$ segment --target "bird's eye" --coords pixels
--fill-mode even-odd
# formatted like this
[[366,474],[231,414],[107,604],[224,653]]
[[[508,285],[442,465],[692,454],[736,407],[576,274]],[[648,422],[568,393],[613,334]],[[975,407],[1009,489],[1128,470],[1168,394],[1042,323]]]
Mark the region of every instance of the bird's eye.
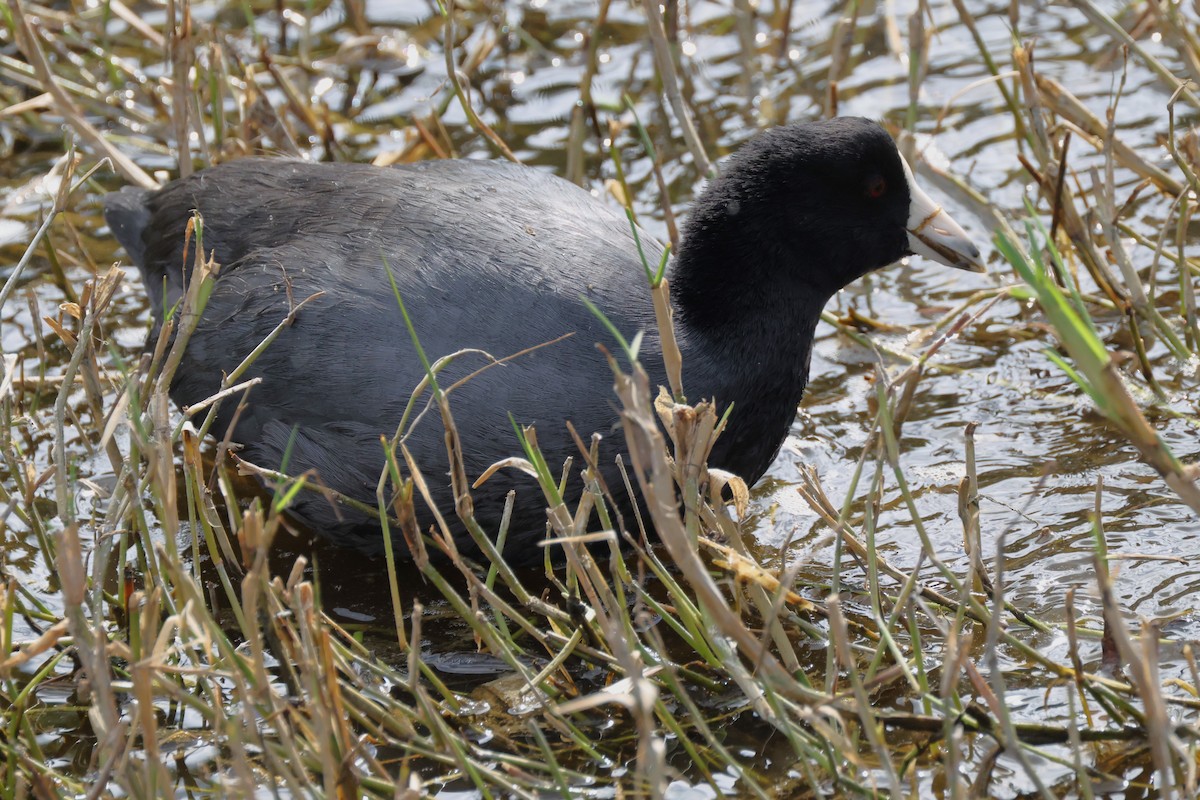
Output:
[[886,179],[879,175],[874,175],[867,179],[865,186],[865,194],[868,198],[875,199],[880,198],[886,194],[888,188]]

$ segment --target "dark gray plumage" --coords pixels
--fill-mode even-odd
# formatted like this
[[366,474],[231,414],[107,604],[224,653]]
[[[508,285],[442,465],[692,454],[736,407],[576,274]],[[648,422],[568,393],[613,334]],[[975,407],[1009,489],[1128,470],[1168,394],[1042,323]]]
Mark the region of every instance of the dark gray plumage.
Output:
[[[612,339],[578,298],[588,297],[628,336],[646,331],[641,358],[655,380],[663,382],[659,345],[641,263],[624,213],[565,181],[533,169],[497,162],[437,161],[391,169],[282,160],[244,159],[209,169],[154,192],[127,189],[105,198],[105,219],[142,272],[155,314],[176,301],[185,286],[184,228],[194,208],[204,217],[204,244],[223,268],[170,391],[178,404],[193,404],[217,391],[222,377],[262,341],[296,303],[321,292],[256,362],[248,376],[262,376],[232,434],[247,460],[276,469],[289,446],[288,473],[316,470],[325,484],[371,504],[383,460],[379,436],[391,436],[422,373],[383,266],[389,264],[425,352],[433,359],[470,347],[500,358],[571,333],[571,337],[484,371],[450,395],[471,480],[499,459],[521,453],[507,416],[535,426],[551,466],[576,452],[564,424],[569,419],[584,438],[594,431],[606,436],[601,459],[610,488],[624,496],[612,459],[623,448],[608,368],[595,345]],[[813,334],[822,306],[842,285],[911,253],[916,198],[895,146],[882,128],[863,119],[843,119],[769,130],[738,151],[693,207],[671,274],[687,394],[735,404],[734,414],[710,462],[754,482],[765,471],[785,438],[804,388]],[[519,491],[507,552],[518,560],[541,557],[533,543],[545,532],[544,502],[531,478],[505,469],[475,492],[477,515],[493,531],[509,488]],[[377,524],[316,494],[301,493],[290,511],[321,535],[373,552],[383,547]],[[433,411],[420,421],[407,440],[444,513],[454,518],[440,418]],[[439,377],[443,387],[487,364],[485,356],[464,355]],[[950,237],[964,269],[977,264],[977,255],[951,221]],[[235,403],[225,403],[215,429],[219,437],[230,424]],[[643,233],[648,259],[656,264],[662,249]]]

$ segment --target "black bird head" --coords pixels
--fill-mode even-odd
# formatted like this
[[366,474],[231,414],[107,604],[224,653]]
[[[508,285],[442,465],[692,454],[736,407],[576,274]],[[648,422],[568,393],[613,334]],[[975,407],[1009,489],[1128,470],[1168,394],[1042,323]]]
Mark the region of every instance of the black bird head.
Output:
[[980,255],[963,230],[919,188],[890,135],[878,124],[863,118],[846,117],[769,129],[745,144],[731,158],[695,204],[685,227],[680,253],[681,302],[685,309],[702,295],[690,293],[692,277],[704,283],[720,279],[728,286],[771,286],[786,294],[790,287],[823,301],[856,279],[914,253],[968,271],[983,271]]

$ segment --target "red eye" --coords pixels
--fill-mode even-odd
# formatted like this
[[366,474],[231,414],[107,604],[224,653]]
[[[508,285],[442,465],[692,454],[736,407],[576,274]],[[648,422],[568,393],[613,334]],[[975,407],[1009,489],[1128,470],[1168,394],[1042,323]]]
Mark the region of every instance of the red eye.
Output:
[[887,181],[882,176],[876,175],[867,180],[865,191],[866,196],[872,199],[878,199],[887,193]]

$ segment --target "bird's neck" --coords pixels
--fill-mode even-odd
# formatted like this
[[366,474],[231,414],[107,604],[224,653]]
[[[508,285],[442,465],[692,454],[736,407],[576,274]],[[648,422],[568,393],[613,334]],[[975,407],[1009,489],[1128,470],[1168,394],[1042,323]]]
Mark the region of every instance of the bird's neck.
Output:
[[[799,264],[772,262],[783,254],[765,254],[743,273],[723,265],[746,262],[721,258],[719,252],[705,251],[703,260],[695,258],[689,248],[682,248],[672,276],[672,294],[677,316],[677,327],[684,353],[684,387],[690,399],[715,399],[721,407],[735,406],[726,431],[714,449],[711,465],[732,471],[753,483],[769,466],[791,426],[807,380],[811,349],[821,310],[832,294],[794,280]],[[689,363],[688,351],[705,354]]]
[[[812,253],[795,252],[777,242],[768,247],[763,237],[748,236],[730,226],[724,231],[707,230],[701,238],[695,230],[681,245],[670,275],[672,300],[683,328],[716,341],[727,340],[773,354],[780,365],[799,356],[806,359],[808,338],[824,306],[838,289],[821,284],[822,270],[812,265]],[[809,328],[801,336],[799,327]]]

